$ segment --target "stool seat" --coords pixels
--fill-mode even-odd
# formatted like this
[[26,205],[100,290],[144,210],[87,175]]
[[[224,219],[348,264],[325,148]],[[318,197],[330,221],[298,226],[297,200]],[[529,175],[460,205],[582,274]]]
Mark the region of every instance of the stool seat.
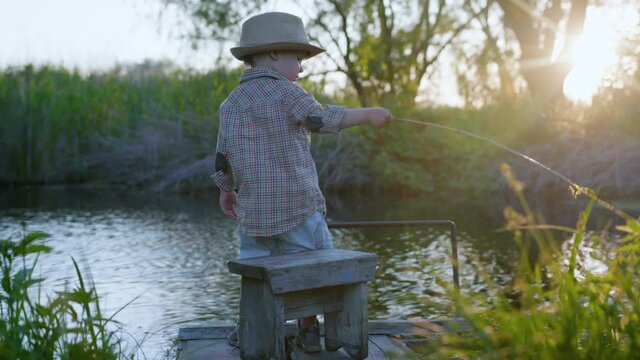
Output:
[[286,359],[284,332],[284,324],[285,320],[324,314],[325,322],[325,345],[328,350],[337,350],[340,346],[355,359],[364,359],[368,356],[367,299],[368,292],[366,282],[373,279],[377,263],[377,255],[370,253],[337,249],[327,249],[290,254],[242,259],[237,259],[229,262],[228,267],[231,272],[242,276],[240,311],[240,354],[242,359]]
[[268,256],[245,259],[238,259],[229,261],[228,266],[230,272],[244,277],[268,281],[274,294],[279,294],[302,290],[369,281],[373,280],[378,257],[372,253],[338,249],[326,249],[324,250],[310,251],[284,255]]

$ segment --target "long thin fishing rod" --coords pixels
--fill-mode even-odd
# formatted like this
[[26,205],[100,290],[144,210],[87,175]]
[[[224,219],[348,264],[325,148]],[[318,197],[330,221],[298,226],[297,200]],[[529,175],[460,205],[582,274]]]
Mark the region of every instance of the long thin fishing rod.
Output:
[[623,218],[628,221],[635,221],[635,218],[623,211],[618,209],[608,202],[597,196],[594,190],[580,185],[562,174],[532,158],[492,139],[463,130],[439,124],[423,121],[405,118],[394,118],[394,120],[438,128],[461,134],[480,140],[487,142],[517,156],[525,159],[549,172],[566,182],[576,198],[580,193],[585,195],[592,199],[610,211]]

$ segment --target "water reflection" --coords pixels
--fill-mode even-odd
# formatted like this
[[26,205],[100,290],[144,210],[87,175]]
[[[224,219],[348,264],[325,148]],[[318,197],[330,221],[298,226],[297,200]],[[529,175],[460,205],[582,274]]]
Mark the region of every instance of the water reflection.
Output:
[[[39,271],[47,280],[43,286],[44,293],[75,282],[75,274],[70,257],[74,257],[91,277],[102,299],[103,312],[110,316],[132,300],[116,317],[126,331],[139,340],[144,339],[143,349],[149,359],[160,358],[163,351],[170,347],[179,327],[185,324],[202,325],[214,320],[235,321],[239,301],[239,278],[227,272],[226,261],[237,256],[238,248],[234,222],[224,218],[218,210],[215,196],[196,198],[134,194],[115,191],[98,191],[39,189],[0,193],[0,238],[18,238],[22,231],[20,221],[26,221],[29,230],[40,230],[52,234],[48,242],[55,251],[41,258]],[[370,286],[370,316],[378,318],[437,317],[446,315],[448,299],[436,278],[451,283],[449,228],[415,228],[333,229],[336,246],[378,253],[380,264],[375,279]],[[461,288],[483,292],[485,282],[469,263],[478,262],[497,284],[509,283],[517,257],[516,248],[510,235],[493,231],[502,224],[492,220],[485,211],[461,204],[451,204],[415,199],[362,198],[354,195],[330,198],[329,211],[332,220],[405,220],[450,218],[457,222]]]
[[175,337],[180,323],[201,323],[207,320],[229,320],[235,317],[239,294],[238,279],[228,274],[225,261],[236,257],[237,249],[233,223],[223,219],[211,202],[198,200],[192,201],[177,198],[160,200],[138,195],[130,198],[110,195],[104,198],[93,193],[59,191],[48,195],[29,196],[29,207],[6,205],[0,214],[0,238],[18,238],[22,232],[20,221],[26,221],[29,230],[42,230],[52,235],[48,242],[54,249],[53,253],[41,257],[39,271],[47,280],[43,285],[43,294],[76,281],[71,256],[78,260],[86,275],[91,277],[103,301],[103,312],[109,316],[133,299],[138,298],[120,312],[116,318],[124,328],[139,340],[146,337],[143,347],[147,356],[170,346],[170,339]]

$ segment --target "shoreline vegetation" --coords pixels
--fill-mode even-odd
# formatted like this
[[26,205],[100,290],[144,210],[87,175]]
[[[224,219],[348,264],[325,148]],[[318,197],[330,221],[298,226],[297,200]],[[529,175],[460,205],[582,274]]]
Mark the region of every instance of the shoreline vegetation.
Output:
[[132,350],[124,348],[125,343],[122,338],[126,333],[114,318],[121,309],[109,317],[101,312],[100,299],[96,289],[91,283],[86,281],[75,259],[71,258],[77,277],[70,288],[59,289],[43,295],[40,285],[46,279],[35,276],[39,259],[53,249],[44,242],[49,235],[39,231],[29,232],[24,231],[20,240],[0,239],[0,266],[2,281],[0,292],[0,360],[22,359],[27,360],[67,359],[71,360],[96,359],[134,359],[138,353],[139,344]]
[[[464,359],[486,358],[497,359],[625,359],[634,358],[640,348],[640,292],[638,287],[640,244],[640,221],[632,219],[615,228],[621,235],[614,248],[607,248],[605,234],[588,231],[588,223],[595,201],[591,202],[579,216],[574,227],[554,227],[545,225],[533,212],[524,195],[520,182],[515,179],[508,166],[503,166],[502,170],[509,187],[521,203],[522,213],[510,208],[505,208],[506,230],[512,232],[519,249],[518,268],[509,286],[501,286],[492,282],[485,269],[477,263],[470,264],[487,283],[487,291],[461,293],[451,287],[447,293],[454,301],[451,311],[461,317],[467,326],[459,332],[449,332],[422,348],[427,359],[457,358]],[[558,230],[572,236],[566,243],[556,241],[550,229]]]
[[[78,72],[49,66],[8,68],[0,73],[0,146],[4,155],[0,160],[0,187],[66,184],[125,187],[163,192],[192,193],[215,188],[210,178],[216,141],[218,107],[237,83],[241,70],[220,68],[203,74],[179,69],[166,63],[148,63],[117,67],[105,72],[83,75]],[[328,191],[359,189],[410,194],[464,191],[466,196],[485,198],[507,191],[497,169],[501,163],[508,161],[533,195],[565,189],[565,185],[542,170],[488,145],[455,133],[407,124],[398,123],[379,132],[365,128],[348,130],[336,136],[314,136],[312,148],[322,186]],[[396,116],[430,121],[480,134],[517,149],[610,199],[634,197],[640,194],[640,163],[634,160],[640,156],[640,125],[634,120],[632,107],[607,113],[606,108],[622,101],[605,92],[596,98],[590,107],[574,105],[550,114],[544,113],[524,97],[498,100],[479,108],[419,107],[412,109],[397,109],[387,103]],[[358,106],[357,97],[346,89],[331,96],[322,93],[324,83],[304,81],[302,85],[321,102]]]

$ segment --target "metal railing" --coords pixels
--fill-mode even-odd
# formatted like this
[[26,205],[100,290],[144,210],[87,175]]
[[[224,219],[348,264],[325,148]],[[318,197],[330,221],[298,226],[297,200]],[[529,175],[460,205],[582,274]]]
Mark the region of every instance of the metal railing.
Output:
[[457,290],[460,288],[459,279],[458,252],[457,247],[457,231],[456,224],[451,220],[412,220],[408,221],[364,221],[342,222],[328,222],[329,228],[361,228],[384,227],[402,227],[435,226],[446,225],[450,227],[451,255],[451,260],[454,284]]

